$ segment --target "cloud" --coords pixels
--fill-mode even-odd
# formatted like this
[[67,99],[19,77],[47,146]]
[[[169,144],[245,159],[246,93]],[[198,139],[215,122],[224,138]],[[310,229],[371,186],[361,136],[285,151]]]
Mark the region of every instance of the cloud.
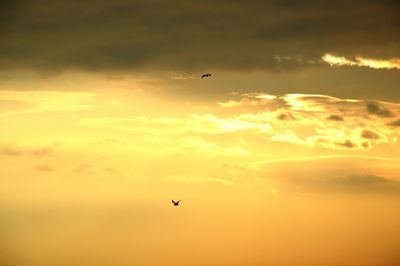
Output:
[[171,70],[178,69],[188,71],[207,69],[223,69],[238,70],[265,69],[279,71],[308,67],[318,61],[321,55],[329,51],[340,53],[354,53],[361,50],[371,53],[378,51],[390,55],[399,53],[398,47],[391,44],[400,42],[398,31],[398,4],[394,1],[367,1],[360,9],[358,1],[349,1],[321,4],[316,0],[290,1],[223,1],[217,5],[210,0],[188,2],[180,0],[163,1],[159,0],[143,1],[136,0],[132,1],[123,0],[105,1],[88,0],[77,3],[59,0],[44,0],[34,1],[23,0],[19,1],[7,1],[1,9],[0,46],[0,68],[27,68],[53,71],[65,69],[110,70],[166,69]]
[[0,154],[8,156],[17,156],[28,155],[32,155],[36,157],[46,157],[52,155],[54,152],[52,148],[46,147],[30,147],[12,144],[0,144]]
[[391,179],[380,176],[374,175],[347,175],[343,177],[316,178],[314,177],[309,179],[301,178],[294,182],[303,186],[308,186],[311,188],[325,191],[329,191],[339,193],[371,193],[396,194],[400,193],[400,181],[396,179]]
[[161,132],[170,135],[184,134],[189,133],[218,134],[231,133],[245,131],[267,131],[272,127],[267,123],[261,123],[247,119],[242,119],[238,117],[232,117],[226,118],[211,114],[202,114],[194,113],[185,118],[171,117],[148,117],[138,116],[126,118],[110,117],[84,118],[80,120],[81,124],[85,126],[92,127],[109,128],[116,130],[138,131],[143,130],[149,133],[154,133],[158,134]]
[[397,173],[399,170],[399,159],[395,158],[363,155],[349,155],[303,156],[287,156],[277,159],[241,163],[237,166],[249,171],[248,175],[261,176],[268,179],[278,187],[281,191],[288,190],[301,193],[323,193],[327,192],[336,193],[349,193],[353,194],[362,193],[374,193],[385,194],[400,193],[400,179]]
[[362,138],[376,140],[376,139],[380,139],[381,138],[380,135],[373,131],[366,129],[362,131],[361,136]]
[[2,145],[0,148],[0,154],[6,155],[9,156],[18,156],[22,155],[23,151],[18,148],[18,147],[11,145]]
[[[274,95],[258,93],[248,93],[244,94],[233,94],[231,98],[200,109],[194,104],[191,111],[183,115],[165,115],[140,116],[136,115],[124,116],[111,116],[107,117],[97,116],[84,117],[79,119],[79,124],[86,128],[108,129],[113,131],[128,132],[132,134],[139,134],[138,138],[148,145],[143,145],[143,149],[152,149],[164,152],[172,151],[174,149],[154,148],[161,143],[167,143],[186,153],[193,151],[208,151],[219,149],[225,154],[246,154],[250,152],[252,147],[262,148],[260,142],[283,142],[309,148],[320,148],[334,150],[363,151],[381,143],[395,144],[397,140],[397,133],[393,128],[387,126],[386,116],[399,112],[400,108],[399,104],[378,101],[372,102],[355,99],[340,98],[327,95],[307,94],[294,94]],[[378,115],[378,119],[369,119],[368,114]],[[245,145],[237,145],[240,139],[251,147]],[[224,140],[224,145],[218,145],[222,136]]]
[[357,107],[363,101],[354,99],[346,99],[330,96],[329,95],[313,94],[291,93],[293,94],[286,94],[279,97],[287,104],[285,105],[289,106],[292,110],[302,111],[319,112],[324,112],[329,110],[334,111],[341,111],[339,107],[342,107],[342,109],[347,109],[346,107],[350,106]]
[[[7,116],[25,114],[43,112],[56,112],[54,111],[63,112],[86,110],[92,108],[97,94],[92,93],[78,92],[41,91],[22,91],[0,90],[0,103],[5,101],[13,104],[12,106],[0,114],[0,116]],[[16,104],[21,107],[17,109],[13,108]]]
[[271,137],[271,139],[272,141],[285,142],[296,144],[300,144],[298,145],[304,144],[304,141],[297,136],[295,132],[291,131],[286,131],[282,132],[279,132]]
[[[253,103],[245,109],[235,107],[238,112],[243,112],[235,115],[241,119],[261,123],[266,122],[270,123],[272,128],[267,134],[271,134],[271,140],[276,141],[292,143],[303,146],[314,147],[318,146],[331,149],[367,149],[374,145],[385,142],[396,142],[396,133],[392,130],[387,128],[385,118],[390,117],[395,113],[399,112],[400,106],[396,103],[392,103],[377,101],[373,102],[354,99],[344,99],[326,95],[304,94],[266,95],[269,97],[264,97],[260,94],[255,93],[251,94],[242,94],[243,98],[239,100],[235,100],[236,103],[251,102]],[[370,120],[366,114],[375,115],[384,119],[378,119]],[[259,106],[256,101],[263,106],[268,106],[265,112],[260,112]],[[361,125],[371,128],[379,128],[380,131],[360,128]],[[289,119],[292,120],[290,124],[277,122]],[[342,123],[326,123],[326,120],[337,121]],[[367,139],[375,141],[372,143],[365,141]],[[328,116],[327,113],[335,113]],[[280,104],[273,104],[278,101]],[[266,102],[268,98],[268,105]]]
[[396,120],[387,124],[388,125],[394,127],[400,127],[400,119],[399,119],[397,120]]
[[398,180],[390,179],[381,176],[369,175],[351,175],[344,178],[340,178],[332,179],[331,182],[333,185],[337,185],[337,187],[350,188],[361,191],[366,191],[387,192],[393,192],[400,193],[400,183]]
[[226,109],[223,111],[229,110],[240,113],[259,111],[259,112],[266,111],[273,111],[277,109],[287,107],[287,103],[284,100],[277,96],[263,93],[243,93],[245,94],[233,93],[234,97],[242,97],[239,99],[232,99],[222,102],[218,102],[218,104],[221,108]]
[[282,113],[277,116],[278,120],[285,121],[295,120],[295,117],[290,113]]
[[369,149],[370,147],[370,143],[366,141],[364,142],[362,142],[361,145],[363,147],[366,149]]
[[186,153],[201,152],[209,154],[229,155],[245,155],[249,154],[249,151],[245,149],[238,144],[230,146],[225,146],[217,144],[218,143],[208,142],[202,138],[197,136],[192,137],[184,137],[179,139],[178,143],[176,147],[171,147],[170,151],[175,151],[179,153]]
[[393,115],[393,114],[390,110],[381,108],[378,104],[374,103],[368,103],[366,106],[367,112],[370,114],[376,115],[380,117],[385,117],[385,118],[394,116]]
[[54,171],[53,167],[49,166],[51,165],[45,164],[41,164],[37,166],[36,169],[42,172],[52,172]]
[[192,176],[178,175],[170,175],[172,176],[168,176],[168,179],[172,181],[186,183],[199,184],[204,183],[221,184],[219,185],[233,186],[237,184],[232,180],[226,179],[219,177],[199,176],[200,175],[195,176],[191,175]]
[[342,143],[336,142],[336,145],[343,147],[349,148],[353,148],[357,147],[357,145],[351,141],[349,140],[347,140]]
[[387,60],[377,59],[373,59],[360,57],[356,57],[355,60],[350,60],[344,57],[335,56],[330,54],[325,54],[322,58],[322,60],[332,66],[358,66],[367,67],[375,69],[400,69],[400,58],[395,58]]
[[340,121],[344,121],[343,117],[338,115],[331,115],[326,118],[327,120]]
[[34,149],[30,152],[35,156],[40,157],[43,157],[53,155],[54,151],[53,149],[46,147],[41,148]]

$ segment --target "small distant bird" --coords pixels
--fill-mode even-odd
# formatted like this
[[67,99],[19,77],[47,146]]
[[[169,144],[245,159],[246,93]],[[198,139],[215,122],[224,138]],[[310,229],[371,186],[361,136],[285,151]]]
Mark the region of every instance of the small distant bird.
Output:
[[172,204],[173,202],[174,206],[179,206],[180,200],[176,202],[173,200],[172,199]]
[[209,73],[205,74],[204,74],[200,77],[202,78],[207,77],[211,77],[211,74]]

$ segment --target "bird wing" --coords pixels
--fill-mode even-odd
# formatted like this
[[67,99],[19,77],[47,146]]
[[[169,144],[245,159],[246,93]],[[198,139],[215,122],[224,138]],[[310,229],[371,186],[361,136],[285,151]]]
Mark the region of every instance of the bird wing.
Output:
[[173,199],[172,202],[173,204],[177,204],[176,203]]

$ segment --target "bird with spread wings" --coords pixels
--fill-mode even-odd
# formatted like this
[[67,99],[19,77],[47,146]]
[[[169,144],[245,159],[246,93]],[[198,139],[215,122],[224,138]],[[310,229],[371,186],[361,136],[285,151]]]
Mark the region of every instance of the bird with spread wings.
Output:
[[179,199],[176,203],[173,199],[172,202],[174,205],[175,206],[179,206],[180,201]]

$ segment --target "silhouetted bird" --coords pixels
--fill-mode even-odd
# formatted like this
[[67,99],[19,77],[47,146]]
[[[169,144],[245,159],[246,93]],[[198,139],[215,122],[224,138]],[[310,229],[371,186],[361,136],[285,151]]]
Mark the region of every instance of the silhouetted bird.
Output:
[[208,74],[204,74],[200,77],[202,78],[207,77],[211,77],[211,75],[209,72]]
[[173,200],[172,199],[172,204],[173,202],[174,206],[179,206],[180,200],[176,202]]

